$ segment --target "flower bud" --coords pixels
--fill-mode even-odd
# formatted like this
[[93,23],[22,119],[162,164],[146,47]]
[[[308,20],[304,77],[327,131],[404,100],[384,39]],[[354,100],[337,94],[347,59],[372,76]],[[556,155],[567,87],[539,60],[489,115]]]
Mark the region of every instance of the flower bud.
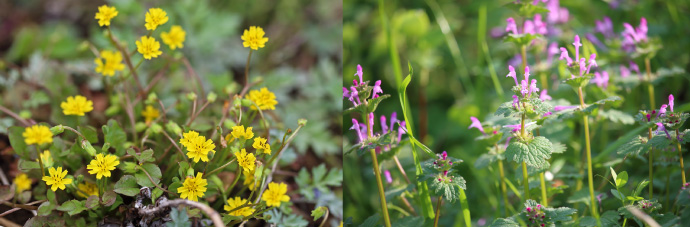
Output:
[[96,150],[91,144],[88,140],[82,140],[82,145],[81,147],[87,151],[87,153],[91,156],[95,156],[96,152]]
[[63,133],[64,131],[64,126],[60,124],[60,125],[55,126],[51,128],[50,129],[50,130],[53,135],[57,135]]
[[187,99],[190,99],[188,100],[192,101],[197,99],[197,97],[196,93],[192,92],[191,92],[186,95]]
[[168,123],[166,125],[166,130],[171,133],[177,135],[178,135],[182,134],[182,130],[178,124],[173,121],[168,121]]
[[215,102],[215,101],[217,98],[217,94],[213,92],[210,92],[207,96],[207,100],[210,102]]

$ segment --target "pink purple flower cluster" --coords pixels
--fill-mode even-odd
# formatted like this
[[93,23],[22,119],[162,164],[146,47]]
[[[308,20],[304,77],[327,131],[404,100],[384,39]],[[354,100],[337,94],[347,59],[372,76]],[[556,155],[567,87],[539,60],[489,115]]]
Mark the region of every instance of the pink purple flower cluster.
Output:
[[528,219],[528,225],[531,226],[544,227],[545,225],[549,223],[549,219],[546,215],[541,204],[538,204],[534,207],[527,207],[525,210],[526,214],[525,215]]

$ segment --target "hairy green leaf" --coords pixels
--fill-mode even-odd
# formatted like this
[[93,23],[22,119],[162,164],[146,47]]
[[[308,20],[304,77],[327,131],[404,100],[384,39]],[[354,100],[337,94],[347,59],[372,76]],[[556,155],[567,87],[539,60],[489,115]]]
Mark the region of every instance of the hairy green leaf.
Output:
[[547,161],[550,157],[553,145],[549,140],[544,137],[539,136],[534,138],[526,144],[521,141],[515,141],[511,143],[506,150],[505,155],[508,161],[513,161],[519,163],[525,162],[526,164],[531,166],[540,168],[547,165]]

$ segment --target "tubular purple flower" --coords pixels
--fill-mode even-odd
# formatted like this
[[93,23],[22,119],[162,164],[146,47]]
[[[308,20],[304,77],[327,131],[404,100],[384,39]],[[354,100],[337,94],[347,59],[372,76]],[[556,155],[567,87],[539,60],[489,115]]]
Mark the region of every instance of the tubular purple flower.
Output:
[[594,52],[592,55],[591,53],[589,60],[589,64],[587,68],[586,74],[589,74],[590,70],[593,64],[595,67],[599,67],[598,66],[596,62],[596,55]]
[[355,87],[351,87],[351,90],[349,100],[356,106],[360,104],[358,103],[361,103],[359,96],[359,95],[356,88]]
[[386,181],[389,185],[390,184],[393,182],[390,171],[389,170],[385,170],[384,173],[385,179],[386,177]]
[[547,52],[547,61],[549,65],[551,65],[553,60],[553,57],[554,55],[559,53],[559,50],[558,45],[556,42],[552,42],[548,47]]
[[657,132],[664,131],[668,139],[671,140],[671,137],[669,133],[665,128],[663,124],[664,123],[658,122],[655,124],[659,127],[658,128]]
[[639,76],[641,80],[642,78],[642,76],[640,72],[639,66],[632,61],[630,61],[629,64],[629,66],[630,64],[629,69],[632,71],[636,72],[638,76]]
[[528,87],[529,89],[529,86],[527,80],[522,80],[521,83],[521,93],[523,97],[526,97],[529,92]]
[[597,72],[594,73],[594,78],[590,81],[598,86],[604,88],[608,86],[609,77],[607,72],[605,71],[601,73]]
[[540,34],[544,35],[548,33],[547,26],[542,20],[542,18],[541,14],[535,14],[533,22],[534,20],[535,32],[538,34]]
[[552,112],[547,112],[542,116],[545,117],[549,116],[553,114]]
[[547,94],[547,89],[543,89],[540,94],[539,99],[543,101],[550,100],[552,100],[552,97]]
[[574,43],[572,44],[575,46],[575,50],[576,58],[574,59],[579,59],[579,49],[582,45],[580,41],[580,39],[579,35],[575,35],[574,39]]
[[508,68],[509,66],[509,73],[505,76],[508,77],[512,77],[514,80],[517,87],[519,85],[517,80],[516,73],[513,67],[509,65]]
[[441,155],[442,159],[442,160],[446,160],[447,158],[447,152],[445,151],[443,151]]
[[530,66],[525,66],[524,80],[529,81],[530,72],[529,67]]
[[622,65],[620,67],[620,74],[622,78],[626,78],[629,77],[630,73],[630,70],[626,67]]
[[579,65],[580,72],[580,76],[583,76],[587,69],[586,66],[586,62],[585,58],[580,58]]
[[374,113],[369,113],[368,118],[369,126],[368,124],[369,129],[368,127],[369,130],[367,130],[370,138],[373,137],[374,120],[375,118]]
[[395,123],[399,122],[398,121],[397,117],[397,113],[395,112],[394,111],[391,115],[390,120],[390,130],[393,130]]
[[401,140],[402,135],[405,134],[406,134],[406,128],[405,130],[406,125],[405,121],[401,121],[400,124],[399,128],[398,129],[398,142],[402,141]]
[[[512,130],[510,131],[514,132],[517,132],[521,130],[521,124],[516,124],[514,125],[506,125],[503,127],[507,128],[511,128]],[[533,121],[532,123],[534,123]]]
[[523,34],[536,34],[534,21],[526,20],[523,25]]
[[647,21],[645,17],[643,17],[640,19],[640,23],[637,29],[636,30],[638,37],[641,40],[646,41],[647,39],[647,31],[648,33]]
[[557,0],[551,0],[546,3],[546,7],[549,11],[548,15],[547,16],[547,20],[548,22],[553,24],[560,23],[565,23],[567,22],[569,17],[569,13],[567,9],[560,7],[559,1]]
[[381,88],[381,80],[377,80],[379,81],[376,81],[372,91],[373,93],[372,98],[376,98],[379,97],[378,93],[380,93],[382,94],[383,92]]
[[561,54],[560,55],[559,60],[566,60],[568,66],[570,66],[572,64],[573,60],[569,57],[567,49],[564,47],[560,47]]
[[350,93],[348,89],[345,87],[343,87],[343,98],[348,98],[350,97]]
[[471,124],[468,128],[468,129],[475,128],[479,130],[482,134],[486,135],[485,131],[484,130],[481,123],[476,117],[472,116],[471,115],[470,119],[472,123]]
[[537,86],[537,81],[536,79],[532,79],[530,87],[530,95],[535,92],[539,92],[539,88]]
[[506,32],[511,32],[516,35],[519,34],[517,28],[515,21],[512,17],[506,19],[507,24],[506,28]]
[[360,76],[359,77],[360,80],[358,81],[361,83],[363,83],[363,71],[361,65],[358,64],[357,67],[357,71],[354,75]]
[[669,104],[668,104],[670,108],[670,111],[673,112],[674,112],[674,97],[671,93],[668,98],[669,100]]
[[562,106],[558,105],[560,106],[555,106],[554,108],[554,112],[557,112],[569,109],[577,108],[579,106],[574,105],[568,106]]
[[386,119],[385,115],[382,115],[380,118],[381,127],[382,129],[382,133],[384,134],[388,132],[388,125],[386,123]]
[[357,133],[359,140],[359,142],[364,141],[365,138],[363,136],[360,128],[360,124],[358,122],[354,117],[352,120],[353,126],[349,129],[351,130],[355,130]]
[[604,37],[608,39],[614,36],[613,27],[612,23],[609,17],[604,17],[602,21],[595,20],[595,31],[602,33]]
[[666,108],[669,107],[665,104],[661,105],[659,112],[659,115],[658,113],[657,118],[662,117],[664,117],[666,113]]

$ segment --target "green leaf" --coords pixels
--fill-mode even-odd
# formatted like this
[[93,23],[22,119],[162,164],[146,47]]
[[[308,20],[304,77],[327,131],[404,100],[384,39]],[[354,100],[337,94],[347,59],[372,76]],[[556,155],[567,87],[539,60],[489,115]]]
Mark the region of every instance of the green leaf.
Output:
[[99,200],[98,196],[94,195],[92,195],[88,197],[85,203],[85,207],[88,209],[92,209],[98,206],[99,204]]
[[175,207],[173,207],[170,212],[170,217],[171,221],[166,223],[166,227],[187,227],[192,225],[192,224],[189,220],[189,218],[185,209],[184,208],[180,210]]
[[109,120],[107,125],[102,125],[102,129],[104,136],[104,142],[111,144],[112,147],[116,149],[116,156],[120,156],[124,155],[125,151],[125,144],[127,137],[124,131],[114,119]]
[[620,226],[618,221],[620,218],[620,216],[617,211],[610,210],[605,212],[601,215],[600,219],[603,227],[618,227]]
[[621,100],[622,99],[618,96],[611,96],[604,99],[596,101],[596,102],[589,105],[582,110],[582,112],[590,114],[588,113],[590,113],[601,105],[605,104],[608,102],[612,102]]
[[69,200],[61,205],[56,209],[61,211],[66,212],[71,216],[75,215],[80,213],[86,209],[83,201],[73,200]]
[[582,87],[584,87],[589,84],[589,82],[592,78],[593,77],[589,75],[585,75],[585,76],[571,78],[567,79],[564,81],[563,82],[569,85],[575,89]]
[[638,196],[646,186],[650,183],[649,181],[645,179],[646,180],[642,180],[637,186],[634,192],[633,191],[633,196]]
[[547,13],[550,11],[548,9],[543,6],[539,5],[535,5],[530,2],[525,2],[521,3],[518,3],[519,7],[519,8],[518,12],[521,17],[526,18],[531,18],[535,16],[533,15]]
[[662,149],[662,150],[666,149],[672,145],[672,141],[671,140],[667,138],[665,133],[661,133],[663,134],[655,135],[652,137],[653,138],[649,140],[648,144],[652,147],[656,149]]
[[617,187],[622,187],[627,183],[628,179],[628,175],[626,171],[622,171],[624,172],[619,173],[615,180],[615,181]]
[[590,227],[597,226],[597,222],[595,218],[590,216],[587,216],[580,219],[580,223],[579,226],[584,227]]
[[106,206],[110,206],[111,205],[115,202],[117,198],[117,194],[116,194],[112,191],[108,191],[103,194],[101,203]]
[[516,221],[511,218],[497,218],[491,223],[490,227],[519,227],[520,225]]
[[315,221],[325,215],[328,210],[328,208],[327,207],[319,206],[320,207],[316,207],[313,211],[312,209],[311,215]]
[[137,184],[137,181],[134,176],[130,175],[124,175],[123,177],[118,180],[114,187],[114,192],[132,197],[136,196],[140,191],[140,189]]
[[553,154],[556,153],[564,153],[567,149],[566,145],[558,142],[553,142],[555,143],[551,143],[553,144],[551,153]]
[[24,139],[23,135],[22,135],[25,129],[25,128],[17,126],[13,126],[8,129],[8,135],[10,142],[11,145],[15,153],[24,159],[31,159],[28,151],[27,150],[27,146]]
[[525,34],[509,34],[504,40],[504,42],[508,42],[513,43],[518,47],[529,45],[533,40],[538,39],[542,37],[541,35],[537,34],[523,33]]
[[522,141],[515,141],[511,143],[506,150],[505,155],[508,161],[513,161],[519,163],[525,162],[528,165],[539,168],[544,167],[547,163],[547,159],[549,159],[551,151],[553,146],[549,140],[544,137],[539,136],[530,141],[526,144]]
[[[138,171],[135,175],[136,181],[139,185],[146,187],[155,187],[160,181],[161,176],[162,178],[162,174],[160,168],[156,165],[152,163],[146,163],[139,167],[144,169],[142,170],[146,170],[151,177],[151,179],[142,171]],[[153,182],[151,182],[152,178]]]
[[512,116],[516,116],[520,113],[513,108],[512,101],[508,101],[510,102],[505,102],[500,105],[494,114],[494,115],[499,116],[508,117]]
[[626,125],[631,125],[635,123],[635,118],[631,115],[627,113],[615,109],[612,109],[608,110],[603,110],[599,111],[599,116],[608,119],[613,122],[617,122]]
[[413,216],[408,216],[396,220],[393,222],[391,226],[402,227],[415,227],[424,226],[424,221],[423,217]]
[[44,202],[38,207],[38,208],[37,212],[39,216],[45,216],[50,214],[55,207],[55,205],[48,201]]
[[640,156],[647,152],[649,150],[649,146],[647,142],[647,137],[637,136],[635,137],[634,137],[628,142],[623,145],[618,149],[617,154],[624,155],[629,155]]
[[340,186],[342,182],[343,177],[343,173],[341,169],[334,168],[330,170],[327,170],[325,164],[322,164],[312,169],[313,178],[311,177],[306,168],[302,168],[298,174],[295,180],[299,186],[299,190],[300,194],[304,195],[306,199],[311,201],[315,199],[314,189],[317,189],[322,192],[329,191],[329,187],[334,186]]
[[382,226],[378,224],[380,217],[378,213],[375,214],[369,217],[363,222],[358,226],[361,227],[375,227]]
[[96,129],[90,126],[84,126],[86,127],[78,126],[77,128],[80,133],[82,133],[90,143],[98,143],[98,134]]
[[270,217],[271,218],[266,221],[269,223],[287,227],[299,227],[306,226],[310,223],[304,219],[299,215],[295,214],[290,214],[286,215],[278,210],[276,209],[272,209],[265,213],[269,215]]
[[623,194],[619,191],[615,189],[611,189],[611,191],[612,195],[621,201],[624,202],[626,201],[626,198],[624,194]]
[[367,103],[360,103],[362,104],[347,109],[343,111],[344,116],[353,112],[357,112],[361,114],[366,114],[375,112],[375,111],[380,103],[382,101],[385,99],[390,97],[390,95],[389,94],[385,94],[376,98],[370,99],[368,99]]

